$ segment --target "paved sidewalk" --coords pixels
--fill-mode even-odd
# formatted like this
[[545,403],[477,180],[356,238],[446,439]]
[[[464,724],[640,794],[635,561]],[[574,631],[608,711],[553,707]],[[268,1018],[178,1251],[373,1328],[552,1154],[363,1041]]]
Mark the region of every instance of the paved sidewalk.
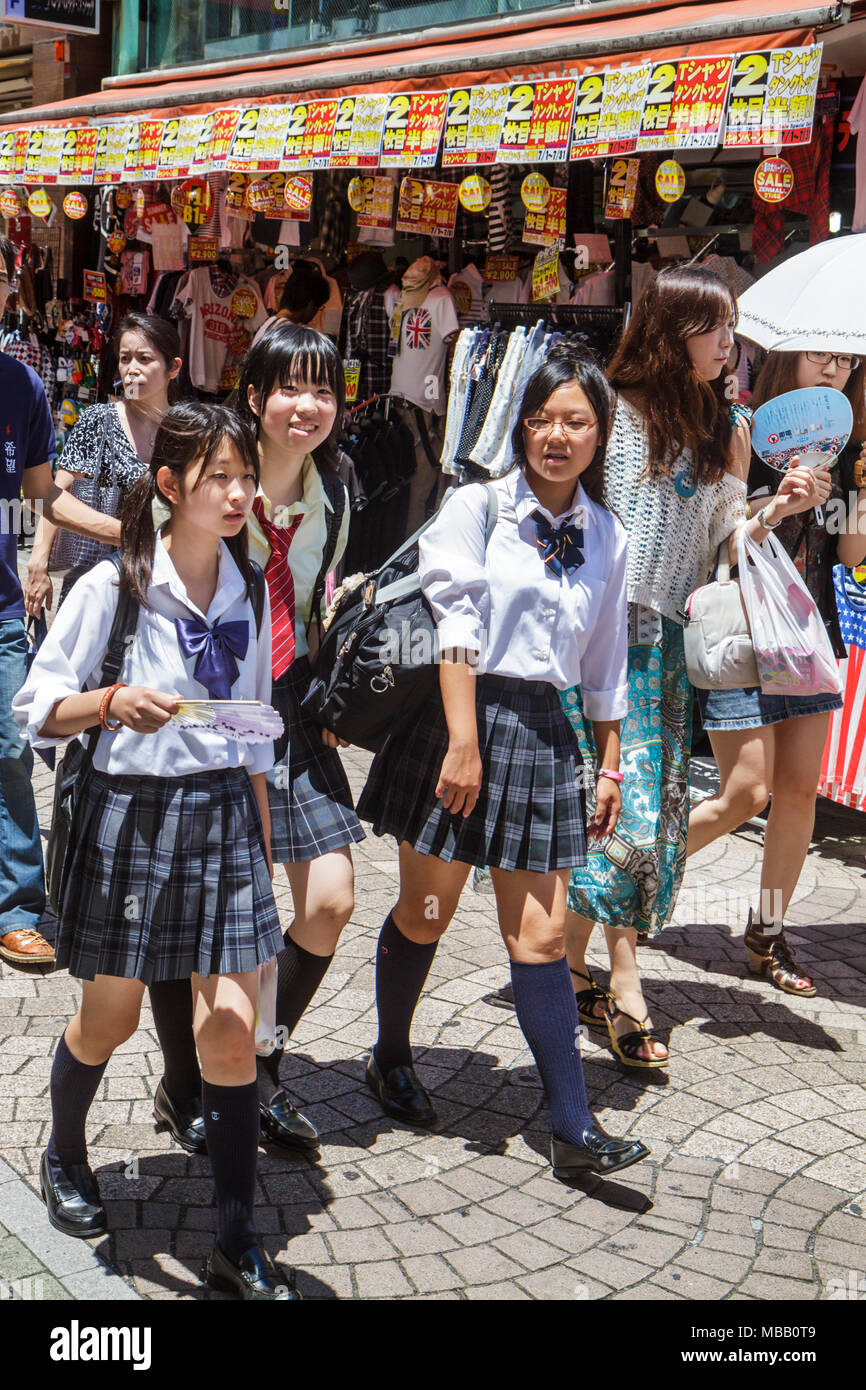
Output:
[[[490,895],[469,889],[436,957],[414,1030],[419,1073],[434,1095],[441,1122],[437,1134],[420,1134],[386,1120],[363,1086],[363,1061],[374,1034],[373,959],[378,928],[395,897],[398,863],[392,842],[369,837],[357,848],[357,910],[313,1006],[299,1026],[283,1071],[290,1090],[324,1135],[320,1163],[261,1151],[258,1221],[271,1252],[298,1270],[298,1283],[307,1298],[610,1299],[815,1299],[866,1295],[866,988],[866,929],[862,895],[866,842],[836,837],[866,834],[866,820],[831,811],[821,817],[824,839],[811,850],[790,917],[798,957],[816,974],[818,997],[794,1000],[746,974],[741,942],[746,902],[757,886],[761,836],[748,828],[697,856],[687,875],[677,921],[641,953],[647,995],[657,1025],[671,1030],[671,1074],[623,1072],[596,1030],[585,1044],[587,1083],[601,1122],[615,1134],[636,1132],[652,1146],[652,1157],[615,1181],[575,1192],[550,1177],[541,1086],[513,1014],[489,1002],[508,974]],[[148,1009],[139,1032],[112,1060],[90,1117],[91,1158],[108,1208],[111,1235],[91,1244],[67,1240],[50,1228],[39,1200],[37,1165],[49,1128],[47,1088],[54,1043],[75,1007],[78,989],[67,975],[0,967],[0,1157],[0,1279],[23,1297],[202,1298],[198,1270],[213,1237],[208,1161],[188,1157],[153,1129],[151,1099],[160,1075],[160,1058]],[[50,812],[52,777],[38,761],[37,793],[43,825]],[[357,790],[368,759],[352,752],[347,760]],[[285,925],[291,917],[289,890],[278,880],[277,895]],[[599,934],[593,957],[602,965],[605,951]]]

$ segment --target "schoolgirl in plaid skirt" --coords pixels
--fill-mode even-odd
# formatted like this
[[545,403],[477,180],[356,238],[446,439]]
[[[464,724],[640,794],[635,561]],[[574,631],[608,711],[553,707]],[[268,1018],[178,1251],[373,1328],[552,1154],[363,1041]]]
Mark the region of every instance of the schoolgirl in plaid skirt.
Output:
[[588,1108],[580,1059],[578,1014],[563,946],[569,869],[585,861],[586,827],[577,741],[561,708],[558,691],[580,683],[603,752],[591,836],[610,832],[619,812],[619,722],[626,709],[626,555],[624,530],[605,506],[600,480],[611,414],[611,397],[600,369],[590,357],[564,350],[551,355],[528,383],[511,441],[517,466],[496,484],[499,517],[485,549],[487,491],[472,483],[456,492],[419,542],[421,586],[435,616],[441,653],[440,690],[375,758],[359,806],[359,814],[399,841],[400,895],[379,936],[376,981],[379,1035],[367,1066],[367,1081],[388,1114],[419,1125],[434,1124],[435,1111],[412,1066],[409,1026],[440,937],[451,920],[472,865],[490,865],[502,934],[509,953],[517,1017],[542,1076],[550,1111],[554,1173],[567,1180],[583,1172],[612,1173],[647,1156],[640,1141],[614,1139],[598,1127]]
[[[195,1009],[195,1042],[202,1060],[201,1110],[216,1190],[219,1234],[206,1268],[208,1283],[249,1300],[293,1297],[258,1241],[253,1222],[258,1123],[254,1044],[258,965],[274,956],[283,944],[272,890],[266,774],[273,761],[273,742],[236,742],[207,727],[187,728],[171,721],[181,699],[270,699],[271,621],[265,594],[256,621],[256,578],[248,557],[245,526],[258,480],[258,456],[249,428],[223,407],[189,403],[167,411],[156,436],[150,468],[131,488],[121,518],[121,577],[107,560],[82,577],[69,594],[14,704],[27,738],[38,744],[62,742],[99,722],[102,729],[71,826],[59,923],[58,962],[82,981],[82,1001],[55,1052],[51,1078],[52,1131],[39,1174],[51,1224],[72,1236],[103,1235],[107,1220],[87,1157],[85,1119],[113,1050],[136,1031],[144,987],[153,981],[182,979]],[[137,622],[115,687],[98,688],[120,586],[138,602]],[[156,494],[168,505],[169,519],[156,534],[150,510]]]
[[[349,519],[347,491],[335,468],[345,395],[342,362],[330,339],[282,319],[267,327],[248,355],[238,393],[238,411],[257,435],[261,478],[248,524],[251,555],[264,567],[270,593],[274,636],[271,702],[282,717],[286,732],[275,748],[274,766],[267,774],[272,860],[283,864],[291,886],[295,916],[278,956],[277,1023],[281,1045],[258,1063],[261,1128],[268,1138],[284,1148],[310,1150],[318,1146],[317,1129],[298,1111],[279,1080],[283,1046],[312,999],[330,965],[341,932],[354,908],[354,884],[351,844],[364,837],[333,736],[322,732],[301,706],[311,680],[310,650],[316,646],[326,572],[334,568],[345,550]],[[184,1112],[199,1083],[187,993],[168,983],[151,991],[155,1019],[173,1088]],[[173,1125],[175,1138],[194,1149],[195,1135]]]

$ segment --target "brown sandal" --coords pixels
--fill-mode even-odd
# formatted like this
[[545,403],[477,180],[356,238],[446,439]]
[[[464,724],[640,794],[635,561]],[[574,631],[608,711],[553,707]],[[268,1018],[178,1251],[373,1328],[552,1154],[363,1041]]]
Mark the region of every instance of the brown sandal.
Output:
[[[608,1008],[613,1006],[614,1002],[611,994],[597,983],[591,975],[569,969],[574,978],[586,980],[591,988],[575,992],[575,997],[581,1022],[587,1025],[603,1028],[605,1024],[605,1018]],[[599,1003],[603,1003],[605,1014],[599,1017],[592,1012],[593,1007]]]
[[768,978],[774,986],[782,992],[807,998],[816,995],[817,989],[810,977],[799,970],[781,925],[777,934],[771,935],[762,933],[760,921],[755,922],[751,909],[744,939],[750,970],[756,975]]
[[[605,1020],[613,1052],[622,1064],[628,1067],[642,1069],[654,1069],[667,1066],[670,1060],[669,1055],[663,1058],[653,1057],[647,1059],[638,1056],[638,1049],[645,1043],[656,1041],[663,1042],[656,1029],[647,1027],[648,1013],[642,1021],[627,1013],[614,1002],[613,1012],[606,1010]],[[636,1029],[621,1035],[616,1035],[615,1020],[618,1016],[626,1017],[636,1024]]]

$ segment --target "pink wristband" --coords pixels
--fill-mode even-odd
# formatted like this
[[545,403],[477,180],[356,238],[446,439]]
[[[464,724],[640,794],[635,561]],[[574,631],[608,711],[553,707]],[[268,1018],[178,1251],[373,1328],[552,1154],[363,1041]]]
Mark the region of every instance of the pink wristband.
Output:
[[597,778],[605,777],[618,783],[624,783],[624,775],[619,771],[608,769],[599,769],[597,773]]

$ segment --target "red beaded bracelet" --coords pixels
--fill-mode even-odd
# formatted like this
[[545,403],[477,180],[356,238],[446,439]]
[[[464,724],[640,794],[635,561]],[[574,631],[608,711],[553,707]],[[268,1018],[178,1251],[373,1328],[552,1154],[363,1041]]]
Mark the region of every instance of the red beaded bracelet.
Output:
[[119,720],[112,722],[108,722],[108,711],[110,703],[115,693],[122,688],[126,688],[126,683],[122,683],[115,684],[108,688],[102,698],[99,708],[99,723],[102,729],[106,731],[115,731],[121,727],[121,721]]
[[624,783],[624,775],[619,771],[608,769],[599,769],[597,773],[597,778],[605,777],[619,783]]

